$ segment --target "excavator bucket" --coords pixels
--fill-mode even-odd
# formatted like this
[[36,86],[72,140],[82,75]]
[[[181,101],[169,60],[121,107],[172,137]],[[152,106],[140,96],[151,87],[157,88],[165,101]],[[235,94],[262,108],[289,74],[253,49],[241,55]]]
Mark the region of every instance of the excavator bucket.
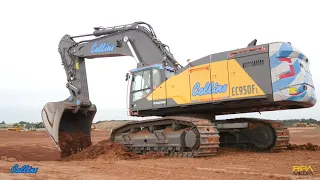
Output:
[[56,145],[57,145],[61,152],[61,157],[65,157],[69,156],[74,153],[78,152],[85,148],[89,147],[92,143],[91,142],[91,128],[92,122],[97,110],[95,105],[93,105],[89,108],[80,108],[76,113],[77,106],[69,102],[63,101],[58,102],[50,102],[46,104],[42,110],[41,116],[44,124],[49,134]]

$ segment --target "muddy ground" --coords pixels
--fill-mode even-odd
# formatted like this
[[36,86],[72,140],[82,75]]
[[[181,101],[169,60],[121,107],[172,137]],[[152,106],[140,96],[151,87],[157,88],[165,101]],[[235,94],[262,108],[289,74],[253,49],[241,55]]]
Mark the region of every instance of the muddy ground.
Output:
[[[81,161],[61,161],[59,152],[48,135],[46,131],[28,132],[14,132],[0,131],[0,154],[3,160],[0,160],[0,179],[96,179],[106,179],[110,180],[117,179],[121,180],[140,179],[221,179],[227,180],[232,179],[305,179],[320,179],[320,151],[294,150],[288,150],[284,152],[274,153],[266,153],[250,152],[237,150],[221,149],[217,156],[209,158],[170,158],[166,157],[148,158],[119,159],[115,158],[99,158],[91,160]],[[320,127],[315,128],[290,128],[291,143],[296,144],[300,144],[309,142],[315,144],[320,145]],[[39,168],[37,174],[11,174],[10,170],[14,164],[19,164],[19,167],[26,165]],[[311,166],[314,171],[312,175],[307,176],[303,175],[292,175],[292,166]],[[97,145],[98,142],[107,139],[109,135],[109,131],[92,131],[92,137],[93,145]]]

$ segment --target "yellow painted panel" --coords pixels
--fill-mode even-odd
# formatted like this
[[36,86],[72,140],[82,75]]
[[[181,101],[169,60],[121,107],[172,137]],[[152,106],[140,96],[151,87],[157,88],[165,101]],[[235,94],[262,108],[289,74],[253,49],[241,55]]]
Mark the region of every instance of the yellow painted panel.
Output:
[[[161,84],[153,91],[153,93],[149,96],[152,97],[153,100],[165,100],[166,98],[166,88],[165,84],[166,84],[165,82]],[[149,101],[148,97],[147,98]]]
[[230,98],[229,94],[229,90],[228,67],[228,62],[229,61],[226,60],[222,61],[214,62],[210,64],[211,70],[212,95],[212,99],[213,101],[217,101]]
[[256,96],[265,95],[265,94],[261,89],[254,81],[239,64],[235,59],[230,59],[232,60],[228,60],[229,80],[230,90],[230,94],[231,98],[239,98]]
[[212,101],[211,91],[210,72],[210,64],[203,64],[205,65],[201,65],[193,67],[189,69],[190,74],[191,96],[191,102],[203,102]]
[[164,82],[153,91],[147,98],[149,101],[154,100],[163,100],[167,98],[170,99],[174,100],[177,104],[185,104],[190,103],[190,89],[189,78],[189,74],[188,70],[185,70],[185,71],[177,75],[171,77],[165,82]]
[[185,104],[190,103],[190,88],[189,77],[189,73],[188,69],[184,71],[177,75],[170,77],[166,82],[167,97],[168,99],[172,99],[178,104]]

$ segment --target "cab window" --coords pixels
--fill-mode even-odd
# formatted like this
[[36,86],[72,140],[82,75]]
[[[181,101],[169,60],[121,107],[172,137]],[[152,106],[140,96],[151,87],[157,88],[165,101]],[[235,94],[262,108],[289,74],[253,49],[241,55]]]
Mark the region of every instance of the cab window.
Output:
[[133,84],[132,88],[132,92],[150,88],[151,84],[150,79],[150,71],[148,70],[144,71],[143,71],[135,73],[134,76]]
[[131,90],[133,97],[133,101],[136,101],[145,97],[151,92],[150,87],[151,89],[151,77],[150,70],[146,70],[144,71],[138,72],[134,74],[134,78],[132,84],[132,90]]
[[165,72],[166,79],[168,79],[176,74],[172,71],[170,71],[166,69]]
[[155,89],[162,83],[161,74],[160,70],[158,69],[154,69],[152,70],[153,84],[153,89]]

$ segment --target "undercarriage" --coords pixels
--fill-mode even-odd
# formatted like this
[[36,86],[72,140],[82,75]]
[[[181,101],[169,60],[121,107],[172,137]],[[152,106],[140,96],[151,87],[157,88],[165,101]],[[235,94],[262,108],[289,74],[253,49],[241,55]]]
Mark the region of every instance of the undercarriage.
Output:
[[249,118],[239,118],[235,119],[231,119],[219,121],[215,121],[217,125],[217,129],[219,130],[220,140],[220,147],[232,147],[246,149],[254,151],[268,151],[273,152],[280,151],[286,149],[289,144],[289,130],[281,123],[273,120],[269,120]]
[[169,116],[161,118],[128,123],[113,130],[111,136],[111,140],[125,146],[129,151],[141,154],[149,152],[161,152],[168,156],[189,157],[199,157],[214,156],[218,151],[219,147],[229,147],[245,149],[255,151],[265,151],[274,152],[286,149],[289,143],[289,131],[280,123],[275,121],[249,118],[243,118],[213,121],[206,119],[192,117],[174,116]]

